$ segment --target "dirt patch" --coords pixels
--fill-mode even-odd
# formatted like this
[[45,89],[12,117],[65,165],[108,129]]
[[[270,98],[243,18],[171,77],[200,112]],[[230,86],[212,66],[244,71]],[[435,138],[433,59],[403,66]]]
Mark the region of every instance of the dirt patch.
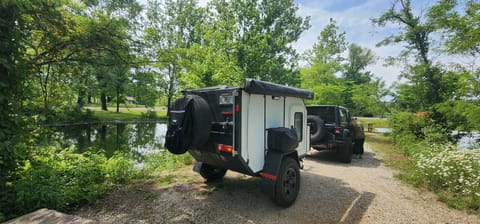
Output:
[[301,186],[299,195],[294,205],[286,209],[275,206],[261,190],[260,179],[229,171],[222,182],[207,183],[188,166],[173,172],[169,176],[174,178],[168,180],[173,184],[163,185],[161,181],[133,184],[114,192],[92,205],[81,208],[74,214],[86,218],[96,220],[100,223],[480,223],[480,217],[451,209],[436,200],[433,194],[426,192],[419,192],[415,189],[405,185],[393,178],[394,171],[383,166],[372,150],[367,146],[363,159],[354,159],[351,164],[338,163],[333,153],[312,151],[305,161],[305,167],[301,174]]

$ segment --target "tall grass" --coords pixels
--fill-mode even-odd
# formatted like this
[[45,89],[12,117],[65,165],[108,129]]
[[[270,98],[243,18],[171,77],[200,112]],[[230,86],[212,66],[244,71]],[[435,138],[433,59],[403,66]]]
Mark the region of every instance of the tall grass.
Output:
[[193,161],[190,155],[175,156],[164,151],[147,155],[144,166],[136,166],[137,162],[127,153],[117,153],[108,159],[102,152],[96,153],[88,152],[78,153],[76,147],[62,148],[58,146],[37,147],[28,160],[24,160],[24,165],[17,170],[15,180],[9,183],[8,192],[2,192],[0,199],[0,222],[10,218],[30,212],[45,207],[62,211],[66,211],[80,205],[92,202],[110,190],[136,179],[142,179],[148,177],[154,172],[178,167]]
[[391,139],[396,143],[403,153],[403,154],[414,162],[416,168],[411,171],[409,180],[415,184],[423,186],[437,193],[440,199],[450,206],[460,209],[468,210],[476,213],[480,213],[480,155],[478,151],[470,150],[461,150],[457,148],[449,142],[450,137],[449,132],[427,117],[418,117],[409,113],[401,112],[391,118],[390,125],[393,129]]

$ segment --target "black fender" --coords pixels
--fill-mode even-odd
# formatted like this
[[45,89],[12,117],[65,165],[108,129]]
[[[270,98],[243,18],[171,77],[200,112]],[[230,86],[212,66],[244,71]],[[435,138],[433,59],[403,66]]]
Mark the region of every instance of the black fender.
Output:
[[290,157],[294,159],[300,166],[300,162],[298,156],[298,152],[295,150],[288,152],[281,152],[269,150],[267,154],[264,165],[263,170],[259,173],[262,178],[262,190],[273,199],[275,196],[275,184],[282,162],[285,157]]

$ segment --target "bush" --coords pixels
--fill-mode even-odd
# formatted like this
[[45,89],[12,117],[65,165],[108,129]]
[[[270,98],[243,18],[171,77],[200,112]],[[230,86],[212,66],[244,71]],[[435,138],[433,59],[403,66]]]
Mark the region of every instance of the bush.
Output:
[[139,175],[139,170],[135,168],[135,162],[131,159],[129,157],[126,153],[120,153],[116,152],[111,158],[109,158],[105,165],[105,170],[107,179],[110,183],[117,184],[123,184],[136,177]]
[[181,155],[175,155],[168,152],[164,150],[157,153],[153,153],[146,156],[144,169],[147,173],[150,172],[158,170],[162,170],[173,169],[185,164],[189,164],[193,163],[193,159],[190,154],[186,153]]
[[428,148],[428,145],[435,143],[447,143],[451,138],[447,130],[430,118],[427,113],[420,113],[420,115],[407,112],[399,112],[389,119],[390,126],[392,130],[391,138],[403,151],[406,156],[411,156]]
[[461,209],[480,210],[480,154],[471,151],[459,150],[454,146],[450,144],[435,144],[430,147],[430,150],[425,150],[415,156],[417,171],[417,175],[428,188],[440,193],[441,199],[453,206]]
[[143,119],[157,119],[157,116],[156,111],[153,110],[149,110],[145,113],[144,114],[142,111],[141,116]]
[[19,168],[16,174],[17,178],[11,185],[8,198],[15,198],[5,204],[3,209],[10,218],[15,215],[22,214],[41,208],[46,207],[59,210],[65,210],[73,206],[94,201],[97,198],[107,190],[116,185],[125,183],[135,177],[138,172],[134,167],[134,161],[128,157],[120,154],[117,154],[111,158],[107,159],[103,153],[89,153],[91,152],[77,153],[76,147],[71,147],[63,149],[57,146],[37,148],[28,161],[24,161],[25,165]]

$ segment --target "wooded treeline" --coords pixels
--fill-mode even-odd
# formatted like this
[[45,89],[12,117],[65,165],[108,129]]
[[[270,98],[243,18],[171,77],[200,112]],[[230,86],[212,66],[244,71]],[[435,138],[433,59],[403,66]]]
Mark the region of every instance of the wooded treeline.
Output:
[[[127,95],[134,97],[139,104],[151,107],[158,105],[168,106],[181,89],[220,85],[241,86],[244,78],[253,78],[313,90],[316,98],[306,103],[347,105],[355,115],[381,115],[398,111],[425,112],[436,123],[446,130],[480,130],[480,71],[474,60],[470,66],[458,63],[444,63],[436,58],[457,55],[477,59],[480,52],[480,3],[476,1],[440,0],[425,10],[413,10],[410,0],[394,0],[390,8],[378,18],[372,19],[373,24],[380,26],[396,25],[400,32],[381,41],[379,45],[402,43],[403,49],[398,56],[387,59],[387,63],[403,65],[402,81],[388,88],[380,78],[383,74],[372,74],[367,67],[380,60],[370,49],[346,41],[347,33],[343,32],[334,19],[323,29],[313,47],[301,56],[292,46],[310,26],[309,18],[298,15],[298,7],[293,0],[212,0],[203,8],[194,0],[149,0],[145,6],[134,0],[2,0],[0,7],[0,192],[7,192],[17,177],[17,171],[31,155],[33,137],[30,133],[38,122],[63,114],[78,116],[84,113],[82,106],[91,103],[100,103],[105,111],[109,105],[116,105],[116,111]],[[390,96],[392,102],[385,102],[386,96]]]

